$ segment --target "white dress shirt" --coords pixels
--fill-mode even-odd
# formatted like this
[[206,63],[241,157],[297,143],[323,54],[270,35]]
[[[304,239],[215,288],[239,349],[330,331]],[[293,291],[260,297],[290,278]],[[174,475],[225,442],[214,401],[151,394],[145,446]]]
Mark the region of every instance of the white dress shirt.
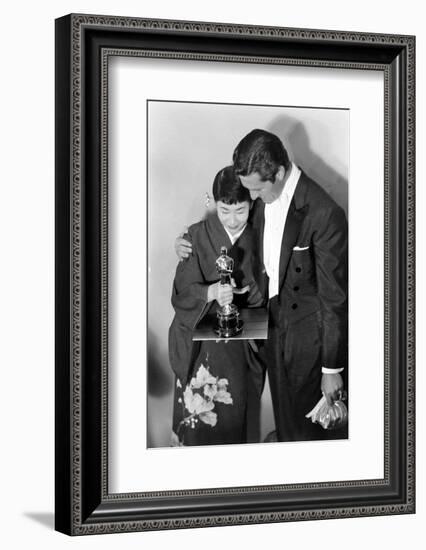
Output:
[[280,195],[276,200],[269,204],[265,204],[264,217],[265,221],[264,230],[263,246],[264,254],[264,265],[269,278],[269,299],[277,295],[279,291],[279,266],[283,234],[289,207],[301,174],[300,169],[293,163],[291,163],[290,173],[282,191]]

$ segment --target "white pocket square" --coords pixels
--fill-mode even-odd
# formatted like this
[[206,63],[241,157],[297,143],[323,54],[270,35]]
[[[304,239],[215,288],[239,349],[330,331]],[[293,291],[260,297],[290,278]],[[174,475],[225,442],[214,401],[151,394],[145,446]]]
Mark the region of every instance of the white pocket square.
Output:
[[309,246],[303,247],[296,246],[292,248],[294,249],[292,250],[297,251],[303,251],[309,249]]

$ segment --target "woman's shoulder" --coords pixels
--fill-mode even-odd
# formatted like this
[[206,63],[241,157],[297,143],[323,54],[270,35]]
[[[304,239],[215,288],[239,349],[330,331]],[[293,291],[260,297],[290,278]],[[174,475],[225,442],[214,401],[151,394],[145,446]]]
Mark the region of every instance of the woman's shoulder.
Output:
[[206,230],[206,223],[205,219],[195,223],[189,226],[186,235],[190,237],[191,240],[195,240],[201,237],[205,234]]

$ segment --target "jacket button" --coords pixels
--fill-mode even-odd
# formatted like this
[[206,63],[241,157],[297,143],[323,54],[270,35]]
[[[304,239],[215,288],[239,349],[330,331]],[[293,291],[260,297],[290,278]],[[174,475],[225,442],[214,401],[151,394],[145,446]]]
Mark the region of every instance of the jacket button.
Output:
[[295,303],[293,304],[291,305],[293,306],[291,306],[293,310],[297,309],[298,305]]
[[302,271],[301,268],[302,267],[297,267],[296,270],[297,273],[300,273]]

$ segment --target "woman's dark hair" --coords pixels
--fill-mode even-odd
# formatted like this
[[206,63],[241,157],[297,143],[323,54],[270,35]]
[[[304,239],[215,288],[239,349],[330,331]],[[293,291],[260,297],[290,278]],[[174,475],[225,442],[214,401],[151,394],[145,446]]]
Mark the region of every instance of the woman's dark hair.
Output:
[[216,176],[213,183],[213,195],[216,202],[220,201],[226,204],[234,204],[244,202],[251,202],[250,194],[248,190],[244,187],[242,185],[232,166],[227,166],[219,171]]
[[281,165],[287,170],[290,168],[290,162],[287,151],[281,141],[276,135],[261,129],[255,129],[245,136],[236,147],[233,156],[234,169],[237,175],[246,176],[256,172],[260,174],[263,181],[274,181],[276,175]]

